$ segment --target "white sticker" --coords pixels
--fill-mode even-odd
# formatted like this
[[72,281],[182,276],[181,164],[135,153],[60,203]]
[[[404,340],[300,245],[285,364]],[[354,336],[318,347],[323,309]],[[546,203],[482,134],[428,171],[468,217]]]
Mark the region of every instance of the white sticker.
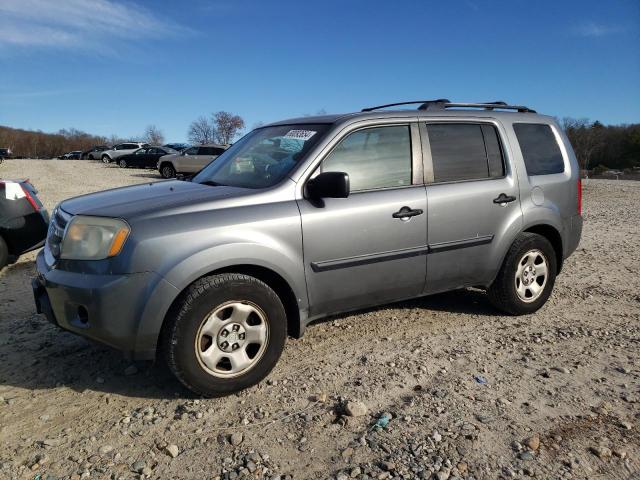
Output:
[[317,133],[316,131],[302,130],[290,130],[283,138],[295,139],[299,140],[306,141],[313,137]]
[[5,195],[6,199],[11,200],[17,200],[26,196],[20,184],[13,182],[5,182]]

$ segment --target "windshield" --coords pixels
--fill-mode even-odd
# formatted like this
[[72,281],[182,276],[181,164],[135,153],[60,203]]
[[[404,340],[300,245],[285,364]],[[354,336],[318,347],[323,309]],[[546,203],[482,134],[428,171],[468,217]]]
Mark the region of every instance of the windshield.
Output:
[[306,154],[319,140],[330,125],[310,124],[276,126],[260,128],[251,132],[233,145],[193,178],[193,182],[214,185],[223,185],[247,188],[266,188],[274,185],[287,176]]

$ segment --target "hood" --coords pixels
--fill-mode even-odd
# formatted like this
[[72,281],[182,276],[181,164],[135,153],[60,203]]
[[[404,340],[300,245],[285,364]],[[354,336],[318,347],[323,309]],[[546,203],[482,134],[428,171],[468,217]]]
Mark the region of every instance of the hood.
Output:
[[121,218],[127,219],[154,211],[178,207],[241,195],[250,191],[242,188],[221,186],[217,187],[184,181],[170,180],[113,189],[72,198],[61,203],[61,208],[65,211],[74,215],[78,214]]

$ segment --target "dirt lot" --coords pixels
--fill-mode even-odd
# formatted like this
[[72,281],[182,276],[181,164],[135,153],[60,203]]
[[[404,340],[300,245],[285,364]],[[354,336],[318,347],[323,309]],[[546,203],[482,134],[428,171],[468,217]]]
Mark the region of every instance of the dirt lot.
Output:
[[[29,283],[34,272],[33,253],[0,273],[0,478],[8,478],[324,478],[437,478],[596,478],[619,479],[640,477],[640,182],[590,181],[585,188],[585,231],[579,250],[567,261],[548,305],[529,317],[504,317],[491,308],[480,291],[460,291],[338,317],[309,328],[303,340],[289,340],[281,361],[266,382],[235,396],[211,400],[194,398],[160,367],[147,364],[130,365],[117,353],[55,328],[35,313]],[[65,198],[110,187],[152,181],[155,172],[126,170],[80,161],[6,161],[0,168],[0,177],[30,177],[48,209]],[[367,412],[358,416],[345,415],[345,402],[363,402]],[[391,418],[385,429],[372,426],[387,411]]]

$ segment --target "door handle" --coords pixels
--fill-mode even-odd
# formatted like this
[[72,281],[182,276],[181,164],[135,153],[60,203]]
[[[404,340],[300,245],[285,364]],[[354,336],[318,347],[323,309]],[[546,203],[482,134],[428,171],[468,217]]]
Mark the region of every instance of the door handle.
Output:
[[493,203],[498,204],[504,204],[512,202],[516,200],[516,196],[508,196],[504,193],[501,193],[497,198],[493,199]]
[[398,218],[403,219],[423,214],[423,210],[421,209],[411,209],[411,208],[407,206],[403,206],[399,211],[392,214],[393,219],[394,218]]

